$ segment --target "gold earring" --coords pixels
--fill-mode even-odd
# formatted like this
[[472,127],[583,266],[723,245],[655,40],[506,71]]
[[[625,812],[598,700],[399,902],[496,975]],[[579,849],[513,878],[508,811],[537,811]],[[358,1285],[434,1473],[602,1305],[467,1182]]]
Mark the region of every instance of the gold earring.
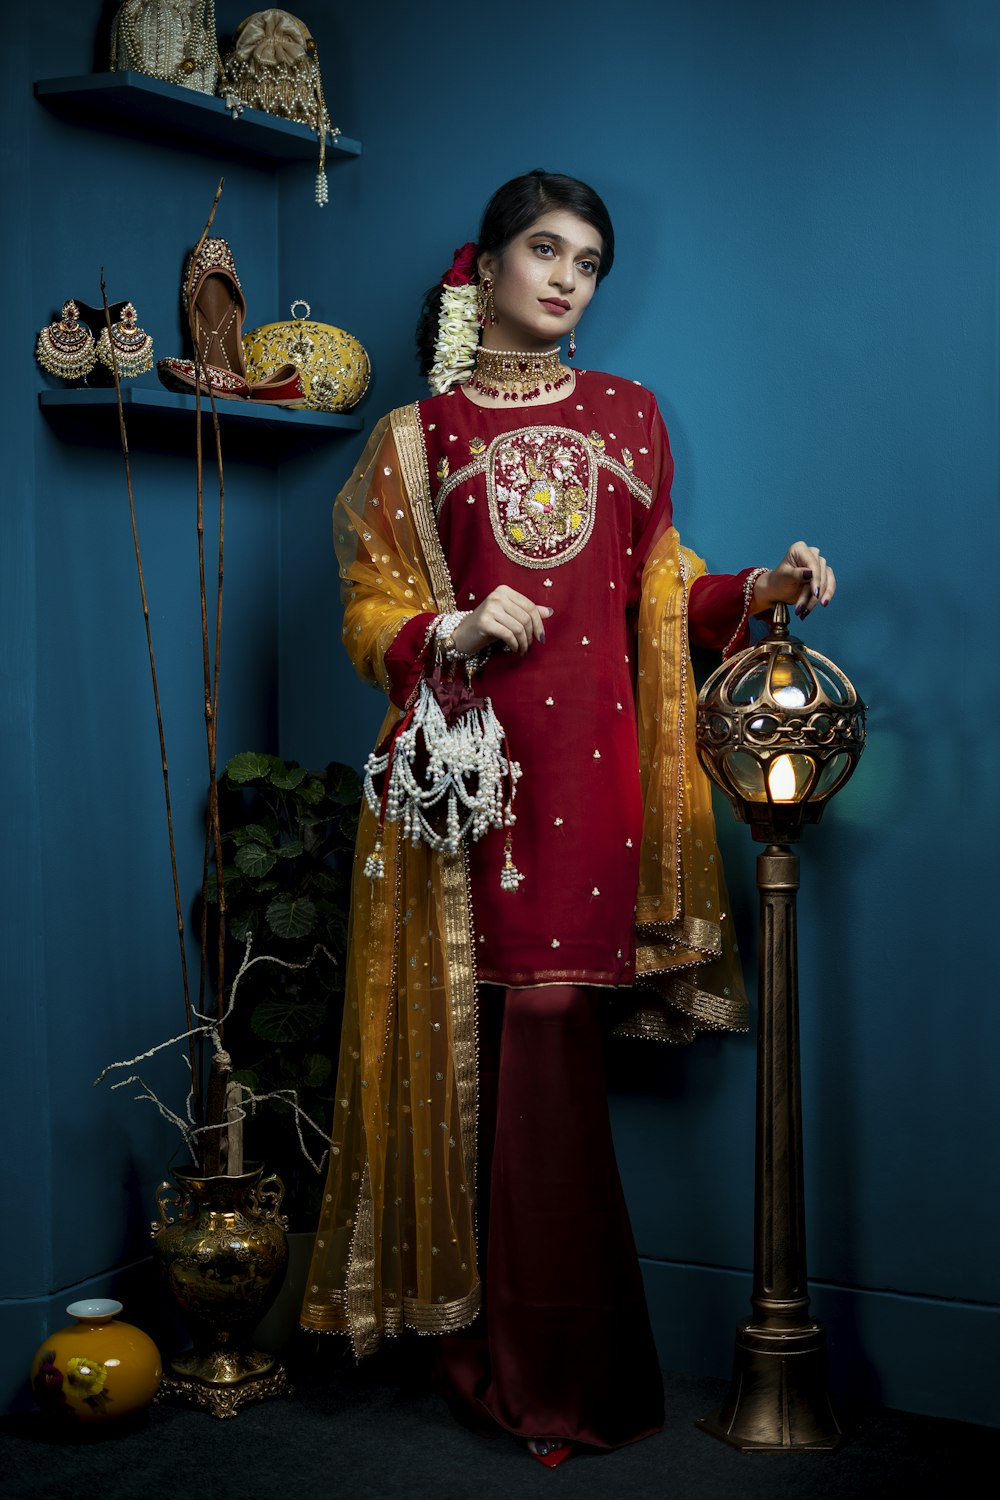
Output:
[[568,347],[568,357],[571,359],[575,357],[577,348],[575,333],[575,328],[570,331]]
[[39,332],[36,348],[36,358],[43,367],[53,375],[69,380],[85,377],[93,370],[96,360],[94,339],[91,330],[80,321],[78,304],[70,300],[63,304],[60,321],[54,321]]
[[137,325],[137,313],[132,303],[126,303],[119,314],[119,319],[108,329],[107,324],[102,328],[96,347],[96,357],[112,372],[117,364],[119,376],[133,377],[153,369],[153,342],[150,335]]
[[481,328],[486,326],[487,322],[494,326],[497,322],[493,298],[493,288],[494,284],[491,278],[485,276],[480,282],[477,292],[478,322]]

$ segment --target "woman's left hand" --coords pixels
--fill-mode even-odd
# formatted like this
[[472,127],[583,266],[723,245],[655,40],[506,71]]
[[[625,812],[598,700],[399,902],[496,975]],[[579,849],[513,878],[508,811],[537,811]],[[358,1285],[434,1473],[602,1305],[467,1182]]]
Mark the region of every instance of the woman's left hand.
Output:
[[755,612],[763,611],[779,601],[794,606],[796,615],[803,619],[817,604],[828,605],[836,590],[836,579],[833,571],[820,551],[802,541],[794,542],[777,567],[761,574],[756,581],[754,589]]

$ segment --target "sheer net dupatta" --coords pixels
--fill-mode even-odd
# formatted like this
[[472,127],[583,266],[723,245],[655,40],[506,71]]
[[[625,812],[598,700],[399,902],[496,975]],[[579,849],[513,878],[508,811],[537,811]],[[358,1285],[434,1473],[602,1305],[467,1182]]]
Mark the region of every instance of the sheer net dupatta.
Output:
[[[360,822],[353,880],[343,1028],[332,1126],[330,1167],[301,1321],[308,1330],[348,1333],[360,1357],[406,1325],[425,1333],[440,1333],[469,1323],[479,1310],[480,1293],[474,1237],[477,1085],[475,985],[464,850],[449,858],[401,841],[396,824],[387,824],[383,838],[385,877],[373,882],[363,875],[364,858],[375,842],[376,819],[365,805]],[[345,606],[345,643],[357,669],[368,679],[387,686],[383,656],[403,623],[417,613],[447,611],[453,593],[428,509],[426,473],[414,410],[407,407],[379,425],[352,480],[338,498],[333,520]],[[398,715],[391,708],[379,739]]]
[[[389,691],[389,682],[384,663],[385,655],[402,626],[418,613],[439,612],[430,564],[417,533],[417,522],[399,452],[407,439],[398,442],[392,414],[379,420],[352,477],[336,499],[333,515],[334,545],[338,561],[344,619],[342,633],[348,654],[361,677]],[[397,715],[390,710],[389,724]]]
[[644,567],[638,629],[637,713],[644,812],[637,911],[636,987],[628,998],[628,1011],[615,1028],[618,1033],[687,1042],[703,1029],[742,1030],[747,1026],[748,1009],[714,825],[710,786],[696,759],[694,735],[697,697],[688,644],[688,596],[690,583],[706,569],[703,561],[680,545],[676,529],[668,528],[657,541]]

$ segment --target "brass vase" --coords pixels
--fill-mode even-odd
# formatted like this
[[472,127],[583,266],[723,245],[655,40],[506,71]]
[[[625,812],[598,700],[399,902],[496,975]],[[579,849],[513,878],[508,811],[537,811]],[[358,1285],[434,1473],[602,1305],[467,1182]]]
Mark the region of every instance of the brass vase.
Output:
[[279,1213],[285,1189],[277,1176],[262,1177],[263,1168],[252,1166],[239,1176],[202,1176],[192,1171],[172,1170],[177,1185],[161,1182],[156,1195],[160,1218],[151,1225],[155,1256],[182,1320],[192,1338],[194,1348],[172,1359],[164,1376],[160,1394],[206,1410],[217,1418],[234,1417],[242,1405],[286,1394],[290,1388],[286,1371],[273,1355],[253,1348],[251,1334],[279,1288],[287,1264],[286,1219]]

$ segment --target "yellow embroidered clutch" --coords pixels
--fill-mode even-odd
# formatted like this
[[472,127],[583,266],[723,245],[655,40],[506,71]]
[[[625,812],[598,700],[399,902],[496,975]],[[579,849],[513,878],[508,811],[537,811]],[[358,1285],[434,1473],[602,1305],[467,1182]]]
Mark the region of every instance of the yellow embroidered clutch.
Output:
[[347,413],[363,398],[370,380],[371,366],[367,352],[358,340],[341,328],[310,320],[310,305],[300,298],[291,304],[292,321],[271,323],[249,331],[242,337],[248,380],[253,384],[286,363],[292,363],[301,375],[305,394],[304,405],[311,409]]

